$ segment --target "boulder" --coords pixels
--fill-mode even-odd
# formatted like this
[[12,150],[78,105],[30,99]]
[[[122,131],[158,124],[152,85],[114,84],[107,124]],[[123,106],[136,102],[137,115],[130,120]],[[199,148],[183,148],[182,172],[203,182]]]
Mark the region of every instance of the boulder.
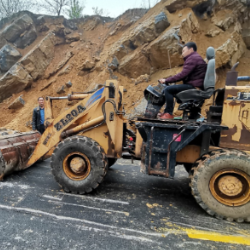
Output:
[[119,64],[119,63],[116,57],[114,57],[112,61],[108,66],[110,69],[115,70],[118,68]]
[[167,10],[171,13],[173,13],[179,10],[187,8],[194,8],[198,9],[200,8],[204,9],[207,7],[212,5],[213,3],[213,1],[209,0],[190,0],[186,1],[182,0],[167,0],[169,1],[164,1],[166,2],[165,6]]
[[199,23],[193,12],[190,12],[185,19],[182,20],[180,30],[178,35],[181,37],[182,41],[187,42],[192,40],[193,34],[194,34],[198,33],[199,29]]
[[88,60],[86,60],[78,69],[86,71],[93,69],[95,66],[95,62]]
[[7,72],[22,56],[19,52],[18,50],[17,50],[12,46],[8,44],[6,44],[0,51],[0,71],[3,72]]
[[22,97],[23,96],[20,96],[14,100],[8,107],[8,109],[16,109],[20,108],[24,106],[25,102]]
[[70,43],[69,44],[73,42],[81,40],[80,39],[80,34],[78,32],[74,32],[74,33],[69,34],[65,36],[66,42],[66,43]]
[[41,41],[41,42],[24,57],[20,62],[24,69],[25,70],[32,76],[33,80],[37,80],[37,79],[42,77],[43,76],[46,69],[50,63],[54,56],[54,45],[53,41],[54,37],[54,34],[50,33]]
[[170,24],[166,15],[164,12],[161,12],[159,15],[155,16],[155,28],[157,33],[159,34],[165,30],[166,28],[170,26]]
[[30,29],[20,36],[15,42],[16,43],[14,43],[16,47],[24,49],[22,48],[24,48],[28,46],[34,42],[36,40],[37,36],[36,28],[32,25]]
[[150,72],[151,66],[146,56],[139,51],[134,51],[134,52],[124,57],[120,62],[119,69],[119,73],[126,75],[132,78],[136,78],[140,76],[140,75],[149,74]]
[[54,54],[54,47],[53,42],[54,34],[50,33],[33,49],[24,57],[20,61],[10,68],[10,70],[3,75],[0,79],[0,102],[9,97],[14,93],[18,93],[31,86],[32,82],[42,77],[46,69],[50,63],[53,58]]
[[59,94],[65,93],[65,88],[63,84],[62,86],[61,86],[57,89],[56,93]]
[[[133,47],[137,48],[137,47],[146,43],[148,43],[154,40],[157,36],[155,29],[155,25],[153,20],[149,19],[150,20],[147,20],[141,24],[138,25],[133,31],[130,35],[129,44],[124,43],[124,45],[130,48],[131,49],[133,49]],[[132,45],[131,43],[132,41]]]
[[124,45],[120,45],[116,50],[114,53],[114,56],[119,60],[128,54],[128,50]]
[[219,68],[225,65],[229,64],[229,66],[233,66],[242,56],[245,52],[246,50],[246,46],[240,34],[236,32],[234,32],[231,37],[230,39],[229,39],[221,46],[216,50],[216,68]]
[[71,88],[73,84],[72,85],[71,81],[70,81],[65,84],[67,88]]
[[19,64],[15,64],[1,79],[0,77],[0,102],[1,102],[5,99],[11,96],[15,93],[18,93],[31,86],[31,84],[33,80],[32,78],[23,67]]
[[1,36],[2,36],[9,42],[13,43],[27,30],[33,25],[33,20],[26,14],[16,20],[14,22],[7,26],[5,28],[0,35]]
[[[147,50],[147,54],[150,60],[150,65],[154,68],[154,72],[156,69],[165,68],[172,68],[183,64],[183,59],[181,58],[181,54],[182,48],[178,43],[178,42],[174,34],[178,33],[179,29],[178,27],[175,27],[163,33],[156,39],[151,43],[148,46],[146,50]],[[147,73],[146,71],[144,74]]]
[[225,31],[229,29],[235,22],[235,21],[232,15],[232,11],[230,10],[222,10],[218,12],[217,12],[215,16],[212,18],[212,22],[218,27]]
[[218,35],[222,32],[224,32],[220,29],[218,28],[214,28],[209,30],[204,34],[209,37],[214,37]]
[[135,81],[135,85],[136,85],[143,82],[149,82],[150,78],[151,77],[147,74],[143,75],[142,75],[138,77]]

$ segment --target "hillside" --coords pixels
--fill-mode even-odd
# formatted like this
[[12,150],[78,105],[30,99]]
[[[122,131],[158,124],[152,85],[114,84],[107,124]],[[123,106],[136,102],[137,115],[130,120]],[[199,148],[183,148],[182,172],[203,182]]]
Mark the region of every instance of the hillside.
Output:
[[[235,62],[240,61],[238,69],[239,75],[249,75],[250,55],[250,31],[249,8],[244,0],[219,0],[215,3],[211,0],[194,0],[190,1],[170,0],[163,0],[150,10],[139,9],[129,10],[119,17],[115,19],[93,16],[75,20],[67,20],[62,17],[41,16],[28,12],[21,12],[10,18],[0,21],[0,109],[1,115],[0,126],[23,131],[31,130],[32,109],[37,105],[37,97],[42,96],[64,96],[73,92],[82,91],[93,88],[97,83],[103,83],[109,79],[118,79],[126,89],[124,104],[127,114],[132,113],[143,97],[143,91],[149,84],[156,85],[159,78],[171,76],[181,71],[183,62],[181,55],[181,48],[178,44],[176,35],[180,38],[183,44],[192,40],[198,44],[198,52],[205,58],[206,47],[213,46],[216,50],[217,88],[224,86],[226,73]],[[53,108],[54,116],[69,107],[73,103],[65,101],[57,101]],[[10,105],[20,96],[26,104],[9,109]],[[65,84],[69,82],[73,84],[69,89]]]

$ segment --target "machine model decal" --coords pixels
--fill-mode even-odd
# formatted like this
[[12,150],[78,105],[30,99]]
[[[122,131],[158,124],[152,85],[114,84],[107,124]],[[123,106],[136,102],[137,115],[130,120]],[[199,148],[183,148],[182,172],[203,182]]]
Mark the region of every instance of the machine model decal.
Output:
[[43,143],[43,145],[46,145],[51,137],[52,135],[50,132],[45,139]]
[[92,95],[86,104],[86,107],[90,106],[92,104],[101,98],[102,94],[104,90],[104,88],[101,88],[101,89],[96,92],[96,93]]
[[62,119],[56,124],[53,126],[55,127],[57,131],[59,131],[65,127],[68,123],[74,119],[74,117],[77,117],[78,115],[86,110],[86,108],[80,105],[79,106],[78,104],[77,109],[72,110],[71,113],[67,114],[66,117],[65,117]]

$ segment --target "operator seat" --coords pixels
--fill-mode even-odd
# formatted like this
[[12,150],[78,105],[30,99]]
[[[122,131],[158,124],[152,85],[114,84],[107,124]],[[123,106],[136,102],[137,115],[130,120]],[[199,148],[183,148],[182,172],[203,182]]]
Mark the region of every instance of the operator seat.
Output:
[[[206,56],[208,61],[206,74],[203,86],[203,90],[197,89],[186,90],[181,92],[176,95],[176,99],[179,104],[180,102],[179,110],[183,110],[183,120],[200,118],[199,117],[199,113],[203,104],[206,98],[207,99],[208,99],[213,95],[215,87],[216,80],[215,65],[215,50],[213,47],[209,47],[206,52]],[[190,114],[189,116],[187,115]]]

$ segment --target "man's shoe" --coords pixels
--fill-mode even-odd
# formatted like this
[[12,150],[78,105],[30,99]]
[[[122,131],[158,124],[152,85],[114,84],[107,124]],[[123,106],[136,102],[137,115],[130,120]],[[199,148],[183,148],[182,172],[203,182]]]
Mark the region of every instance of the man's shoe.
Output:
[[163,115],[159,117],[159,118],[163,120],[168,119],[173,119],[174,117],[174,116],[168,113],[164,113]]

